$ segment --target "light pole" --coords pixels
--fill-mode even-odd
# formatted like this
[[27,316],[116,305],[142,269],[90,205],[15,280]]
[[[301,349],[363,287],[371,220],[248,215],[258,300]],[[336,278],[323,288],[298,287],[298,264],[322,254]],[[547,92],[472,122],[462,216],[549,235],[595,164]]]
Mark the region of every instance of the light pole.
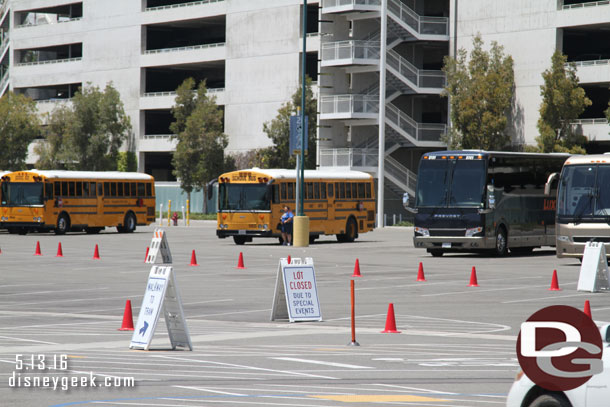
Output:
[[293,245],[299,247],[305,247],[309,245],[309,220],[304,211],[304,165],[305,157],[304,155],[306,135],[305,114],[306,90],[306,52],[307,22],[307,0],[303,0],[302,19],[302,31],[303,43],[301,67],[301,76],[302,82],[301,93],[301,107],[300,111],[301,119],[301,148],[299,153],[300,159],[298,160],[297,188],[299,192],[299,196],[297,204],[297,216],[294,217],[293,238]]

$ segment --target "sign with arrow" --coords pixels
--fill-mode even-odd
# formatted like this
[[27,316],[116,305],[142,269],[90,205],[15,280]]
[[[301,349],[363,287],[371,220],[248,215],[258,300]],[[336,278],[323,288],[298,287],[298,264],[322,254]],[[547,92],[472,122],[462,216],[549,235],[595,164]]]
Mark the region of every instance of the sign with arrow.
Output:
[[158,321],[162,310],[173,350],[179,346],[192,350],[192,346],[184,315],[181,300],[177,288],[173,272],[172,266],[162,265],[155,265],[151,268],[137,323],[131,341],[130,348],[148,350],[155,332]]

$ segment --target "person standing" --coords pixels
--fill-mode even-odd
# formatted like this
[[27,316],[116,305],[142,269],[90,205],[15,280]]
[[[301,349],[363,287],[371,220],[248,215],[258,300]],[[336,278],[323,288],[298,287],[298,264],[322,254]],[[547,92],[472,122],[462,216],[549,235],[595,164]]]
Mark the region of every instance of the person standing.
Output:
[[284,213],[280,219],[281,223],[281,230],[283,241],[283,245],[291,246],[292,245],[293,221],[294,216],[289,206],[284,205]]

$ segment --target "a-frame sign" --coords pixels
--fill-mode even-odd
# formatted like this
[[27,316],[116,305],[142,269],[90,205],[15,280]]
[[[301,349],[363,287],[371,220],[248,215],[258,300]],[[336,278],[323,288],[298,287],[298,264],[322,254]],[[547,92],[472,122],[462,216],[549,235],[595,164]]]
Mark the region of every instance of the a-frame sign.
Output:
[[279,262],[271,315],[271,320],[282,319],[287,319],[291,322],[306,321],[322,321],[321,309],[318,298],[313,259],[308,257],[304,261],[299,258],[293,258],[290,265],[284,257]]
[[[181,300],[172,267],[171,265],[153,265],[150,272],[141,308],[131,341],[130,348],[148,350],[155,332],[161,312],[163,313],[172,348],[182,347],[192,351],[192,345],[184,314]],[[165,234],[162,229],[156,229],[147,260],[154,263],[158,252],[162,254],[163,259],[171,261],[171,255]],[[156,241],[156,252],[150,258],[150,253]]]
[[600,242],[587,242],[584,250],[582,263],[580,271],[577,289],[579,291],[597,292],[610,290],[610,279],[605,248],[604,243]]
[[158,254],[161,254],[162,260],[162,264],[172,264],[172,258],[165,232],[162,228],[156,228],[154,231],[153,236],[145,262],[145,263],[150,264],[154,264],[157,262],[157,258]]

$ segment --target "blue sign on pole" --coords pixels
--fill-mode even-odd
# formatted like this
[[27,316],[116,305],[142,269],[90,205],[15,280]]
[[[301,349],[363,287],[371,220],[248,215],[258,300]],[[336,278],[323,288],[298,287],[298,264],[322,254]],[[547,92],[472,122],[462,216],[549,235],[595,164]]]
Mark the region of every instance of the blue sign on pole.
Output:
[[[300,115],[290,116],[290,130],[289,145],[289,149],[292,154],[296,154],[300,153],[301,147],[302,128],[301,119]],[[309,117],[305,116],[305,152],[307,152],[308,146],[308,118]]]

